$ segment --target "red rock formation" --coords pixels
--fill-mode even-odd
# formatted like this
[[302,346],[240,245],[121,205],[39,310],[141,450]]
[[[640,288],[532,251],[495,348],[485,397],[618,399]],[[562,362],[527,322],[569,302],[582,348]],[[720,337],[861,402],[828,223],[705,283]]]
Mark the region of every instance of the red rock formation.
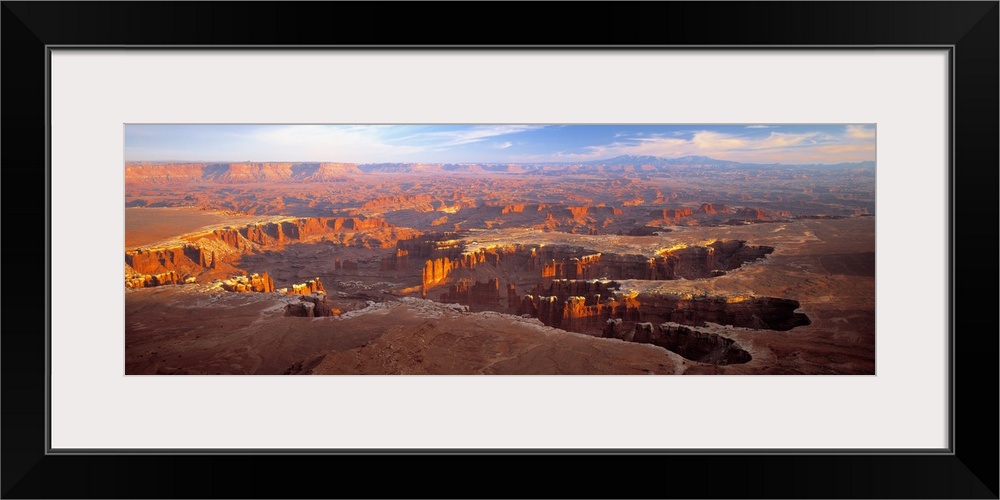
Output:
[[302,295],[299,297],[300,303],[295,303],[287,304],[285,308],[285,316],[311,317],[325,317],[343,314],[341,310],[331,307],[327,300],[327,296],[324,294],[314,294]]
[[507,205],[501,209],[501,214],[516,213],[522,213],[528,205],[525,204],[516,204],[512,205]]
[[677,209],[665,209],[661,211],[652,213],[654,217],[661,217],[665,220],[678,220],[692,215],[692,210],[689,208],[679,208]]
[[729,206],[725,205],[717,205],[710,203],[705,203],[697,210],[703,213],[708,214],[726,213],[730,212]]
[[601,259],[601,254],[593,254],[577,257],[570,257],[559,260],[553,259],[543,264],[541,275],[542,278],[576,279],[590,279],[594,278]]
[[650,322],[636,323],[632,330],[625,329],[619,320],[609,320],[603,333],[603,337],[618,338],[630,342],[647,343],[663,347],[688,359],[699,362],[720,365],[747,363],[752,359],[751,355],[730,338],[669,322],[655,326]]
[[176,247],[146,250],[140,249],[126,253],[125,261],[137,274],[160,274],[172,271],[178,271],[184,273],[195,273],[203,269],[204,255],[201,249],[192,245],[185,245]]
[[586,323],[589,319],[601,316],[602,305],[600,300],[600,296],[592,296],[589,301],[587,297],[579,296],[571,296],[566,299],[564,303],[562,320],[559,326],[565,329],[573,331],[578,331],[584,329]]
[[690,296],[650,294],[637,297],[642,305],[642,314],[644,318],[655,319],[659,322],[673,322],[687,325],[700,326],[707,322],[756,329],[767,329],[783,331],[812,323],[805,314],[793,312],[800,306],[798,301],[783,298],[743,296],[730,297],[722,296]]
[[499,281],[495,278],[491,278],[485,283],[476,282],[471,286],[465,281],[460,282],[450,286],[449,292],[442,294],[441,299],[442,302],[449,302],[486,307],[497,307],[500,303]]
[[753,208],[747,207],[748,208],[743,208],[736,211],[736,215],[741,218],[747,220],[767,220],[768,218],[767,214],[761,209],[757,208]]
[[178,276],[173,270],[169,272],[155,275],[131,273],[126,275],[125,282],[126,288],[140,288],[160,286],[170,284],[176,284],[180,281]]
[[289,181],[292,177],[292,163],[231,163],[226,170],[215,176],[214,181],[224,183],[235,183]]
[[274,292],[274,286],[273,279],[266,273],[260,274],[255,273],[249,276],[237,276],[227,280],[223,281],[222,285],[225,290],[236,292]]
[[380,268],[383,271],[401,271],[410,269],[409,262],[409,255],[408,251],[400,248],[397,248],[396,252],[392,255],[382,258]]
[[214,231],[215,236],[219,238],[223,242],[229,246],[239,249],[243,249],[247,247],[244,238],[237,229],[220,229]]
[[296,303],[286,304],[284,316],[303,317],[315,317],[314,311],[315,309],[315,304],[311,302],[300,302]]
[[519,298],[516,292],[515,286],[509,282],[507,285],[507,305],[509,309],[516,309],[520,302]]
[[[320,163],[314,171],[304,168],[299,172],[295,172],[296,177],[302,177],[296,180],[307,182],[320,182],[350,179],[364,174],[354,163]],[[297,168],[293,166],[293,172]]]
[[140,164],[127,164],[125,168],[125,184],[140,183],[150,183],[154,184],[167,183],[188,183],[202,181],[206,164],[191,163],[193,164],[162,164],[158,165]]
[[427,212],[435,210],[433,204],[435,198],[429,195],[401,195],[397,196],[379,196],[364,203],[361,207],[364,210],[393,211],[407,209],[414,209],[418,211]]
[[525,295],[518,308],[518,314],[527,315],[539,318],[545,325],[586,333],[600,333],[604,326],[603,322],[609,318],[620,317],[631,319],[636,317],[637,304],[631,298],[618,292],[619,284],[611,281],[555,280],[547,286],[538,284],[532,294]]
[[441,283],[446,278],[447,274],[451,269],[451,262],[448,257],[426,260],[422,277],[422,293],[425,297],[428,290],[435,285]]
[[322,218],[321,220],[335,231],[346,230],[360,231],[393,227],[386,223],[384,219],[376,218],[362,218],[354,217],[352,218],[336,218],[330,219]]
[[317,277],[302,284],[294,284],[289,288],[287,293],[290,295],[305,295],[321,293],[325,294],[325,290],[321,282],[320,278]]
[[605,328],[602,334],[603,337],[608,338],[617,338],[624,339],[624,330],[623,321],[620,317],[606,320]]
[[591,207],[585,206],[570,206],[566,208],[570,211],[570,216],[575,219],[582,219],[586,218],[588,210]]

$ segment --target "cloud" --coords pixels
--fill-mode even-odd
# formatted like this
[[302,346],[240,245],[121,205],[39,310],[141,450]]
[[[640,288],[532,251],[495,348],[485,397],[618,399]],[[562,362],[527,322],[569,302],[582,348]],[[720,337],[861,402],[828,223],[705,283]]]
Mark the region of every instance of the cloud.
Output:
[[875,145],[872,134],[862,134],[855,130],[840,133],[825,131],[780,132],[772,131],[766,135],[729,133],[712,130],[701,130],[690,133],[687,138],[655,136],[620,138],[608,144],[585,147],[578,151],[563,151],[552,155],[529,157],[520,157],[518,161],[585,161],[605,159],[621,155],[655,156],[669,158],[688,156],[706,156],[723,160],[757,163],[835,163],[874,160]]
[[771,125],[750,125],[745,127],[745,128],[754,129],[756,129],[777,128],[777,126]]
[[848,125],[846,128],[846,134],[849,138],[856,139],[875,139],[875,128],[868,127],[863,125]]
[[512,144],[514,143],[508,141],[506,142],[500,143],[496,143],[495,146],[498,149],[505,149],[509,148],[514,145]]
[[479,142],[495,137],[525,132],[539,129],[544,126],[522,125],[492,125],[488,126],[477,126],[460,129],[418,133],[399,139],[407,143],[429,143],[436,147],[448,147],[457,146]]

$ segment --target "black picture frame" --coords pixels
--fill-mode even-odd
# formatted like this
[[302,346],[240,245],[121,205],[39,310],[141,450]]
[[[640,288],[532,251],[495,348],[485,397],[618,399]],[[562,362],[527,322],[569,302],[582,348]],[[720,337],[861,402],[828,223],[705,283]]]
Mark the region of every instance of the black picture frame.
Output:
[[[6,498],[187,498],[196,497],[293,498],[319,496],[378,497],[491,497],[890,498],[998,498],[998,325],[995,310],[979,311],[975,303],[996,304],[998,175],[998,94],[1000,2],[725,2],[559,3],[551,16],[535,4],[248,2],[2,2],[3,122],[2,164],[8,188],[6,262],[5,327],[2,336],[2,496]],[[922,454],[696,454],[450,453],[330,455],[154,454],[55,455],[47,453],[47,321],[73,293],[86,293],[83,282],[54,297],[47,269],[50,250],[47,166],[47,54],[50,47],[156,47],[411,46],[549,46],[716,47],[951,47],[952,93],[952,297],[952,445],[950,453]],[[330,477],[309,475],[311,470],[329,470]],[[580,472],[575,478],[559,473],[566,468]],[[43,288],[47,308],[38,305]],[[492,454],[488,465],[477,455]],[[427,465],[437,476],[427,477]]]

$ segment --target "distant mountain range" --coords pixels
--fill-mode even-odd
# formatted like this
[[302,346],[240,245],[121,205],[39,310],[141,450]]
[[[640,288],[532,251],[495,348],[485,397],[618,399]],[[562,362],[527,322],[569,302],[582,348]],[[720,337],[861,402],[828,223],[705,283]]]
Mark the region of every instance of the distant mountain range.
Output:
[[555,176],[562,175],[597,175],[614,176],[638,173],[645,175],[672,174],[701,169],[734,170],[794,169],[799,168],[828,171],[842,169],[875,169],[874,161],[831,164],[757,164],[715,159],[703,156],[688,156],[677,158],[666,158],[650,156],[620,155],[612,158],[582,162],[542,163],[374,163],[368,164],[301,162],[278,162],[202,163],[130,162],[125,165],[125,182],[203,182],[227,184],[261,182],[322,182],[345,181],[363,174],[416,174],[445,175],[457,173],[483,173]]
[[636,166],[647,165],[658,167],[677,166],[718,167],[731,168],[745,168],[752,169],[765,167],[772,168],[777,166],[827,168],[831,169],[844,168],[875,168],[875,161],[845,162],[835,164],[765,163],[748,163],[716,159],[705,156],[687,156],[676,158],[666,158],[647,155],[642,156],[632,155],[620,155],[612,158],[583,162],[587,165],[603,165],[607,166],[630,165]]
[[678,158],[666,158],[647,155],[642,156],[632,155],[620,155],[615,157],[606,159],[589,161],[584,163],[594,165],[643,165],[662,166],[685,165],[737,165],[741,163],[729,161],[713,159],[705,156],[686,156]]

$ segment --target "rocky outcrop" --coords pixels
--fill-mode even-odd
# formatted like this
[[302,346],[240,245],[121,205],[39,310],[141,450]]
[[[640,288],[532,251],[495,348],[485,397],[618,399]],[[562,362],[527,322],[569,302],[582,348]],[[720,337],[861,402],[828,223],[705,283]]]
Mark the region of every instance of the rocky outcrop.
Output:
[[207,164],[200,163],[182,164],[176,164],[172,163],[160,164],[132,163],[125,166],[125,184],[138,183],[162,184],[169,183],[195,183],[203,180]]
[[621,318],[632,320],[637,319],[638,307],[631,294],[619,292],[620,284],[612,281],[555,280],[547,286],[538,284],[532,294],[524,295],[518,308],[518,314],[536,317],[546,325],[584,333],[601,333],[603,326],[603,322],[608,319]]
[[692,210],[689,208],[678,208],[676,209],[665,209],[658,211],[654,211],[652,215],[657,218],[661,218],[665,220],[677,220],[689,217],[693,214]]
[[312,280],[307,281],[306,283],[294,284],[286,290],[289,295],[307,295],[321,293],[325,294],[326,293],[320,278],[317,277]]
[[441,294],[441,302],[456,303],[470,305],[488,308],[495,308],[501,304],[499,280],[495,278],[490,278],[487,282],[483,283],[477,281],[471,285],[465,281],[454,284],[449,287],[449,291]]
[[766,213],[762,210],[757,208],[749,208],[745,208],[739,209],[736,213],[737,216],[743,219],[750,220],[765,220],[768,218]]
[[746,296],[695,296],[679,294],[642,294],[620,291],[621,285],[615,281],[601,280],[554,280],[548,286],[540,284],[529,294],[522,297],[516,313],[539,318],[546,325],[584,333],[607,333],[608,320],[621,319],[615,328],[621,332],[630,331],[636,322],[652,322],[657,324],[668,322],[703,327],[707,322],[754,329],[787,330],[812,323],[805,314],[794,312],[800,306],[798,301],[783,298]]
[[361,209],[371,211],[393,211],[406,209],[410,209],[422,212],[429,212],[435,210],[435,201],[440,207],[441,201],[429,195],[400,195],[396,196],[380,196],[372,199],[362,204]]
[[727,205],[718,205],[711,203],[704,203],[699,207],[698,211],[705,214],[729,213],[731,211]]
[[569,217],[578,221],[584,221],[589,217],[609,217],[623,214],[622,210],[617,208],[605,206],[567,206],[566,209],[569,213]]
[[272,292],[275,290],[273,280],[267,273],[259,274],[255,273],[249,276],[237,276],[222,282],[223,289],[234,292]]
[[410,269],[409,262],[409,252],[406,250],[401,248],[397,248],[394,254],[381,259],[380,267],[381,271],[404,271]]
[[721,275],[730,270],[736,269],[747,263],[763,258],[774,251],[774,247],[764,246],[749,246],[740,240],[720,240],[704,246],[698,245],[670,249],[660,253],[652,263],[656,267],[653,271],[654,279],[695,279],[706,278]]
[[315,304],[311,302],[299,302],[295,303],[286,304],[284,316],[301,317],[315,317],[314,308],[315,310]]
[[342,311],[331,306],[325,294],[314,293],[314,294],[303,295],[299,297],[299,302],[286,304],[284,316],[305,317],[327,317],[342,314]]
[[354,163],[321,163],[313,168],[312,164],[297,164],[292,167],[293,175],[293,179],[302,182],[323,182],[348,180],[364,174]]
[[553,259],[543,264],[541,275],[542,278],[576,279],[586,279],[597,278],[594,276],[601,259],[601,253],[586,255],[575,257],[570,257],[559,260]]
[[391,227],[382,219],[369,219],[356,217],[344,218],[335,218],[315,217],[257,224],[251,224],[238,228],[228,228],[215,230],[214,234],[229,246],[242,250],[249,248],[249,243],[265,246],[304,240],[311,237],[328,234],[379,229]]
[[180,281],[178,275],[173,270],[169,272],[155,275],[131,273],[126,273],[125,284],[125,288],[142,288],[159,286],[171,284],[178,284]]
[[641,316],[644,320],[658,323],[669,322],[695,326],[701,326],[710,323],[755,329],[764,329],[784,331],[800,326],[810,325],[811,321],[805,314],[794,312],[800,305],[798,301],[784,298],[747,296],[695,296],[676,294],[641,294],[636,298],[641,304]]
[[170,248],[152,249],[139,249],[125,254],[125,261],[137,274],[160,274],[172,271],[176,271],[184,274],[195,273],[207,267],[208,260],[203,249],[193,245],[184,245]]
[[440,248],[434,253],[447,255],[441,257],[433,258],[425,261],[422,276],[422,288],[424,296],[431,288],[446,282],[449,273],[457,269],[466,269],[471,270],[483,265],[488,265],[494,267],[508,266],[518,270],[534,270],[539,261],[536,247],[530,247],[522,245],[506,245],[503,246],[483,248],[472,252],[461,252],[458,246],[452,246]]
[[451,268],[451,262],[449,258],[445,257],[443,258],[433,259],[425,262],[422,278],[422,293],[425,297],[428,290],[435,285],[443,282]]
[[713,333],[672,323],[666,323],[655,326],[650,322],[636,323],[632,330],[623,329],[621,320],[608,320],[603,337],[622,339],[629,342],[653,344],[667,349],[693,361],[718,365],[741,364],[751,361],[751,355],[732,339]]

